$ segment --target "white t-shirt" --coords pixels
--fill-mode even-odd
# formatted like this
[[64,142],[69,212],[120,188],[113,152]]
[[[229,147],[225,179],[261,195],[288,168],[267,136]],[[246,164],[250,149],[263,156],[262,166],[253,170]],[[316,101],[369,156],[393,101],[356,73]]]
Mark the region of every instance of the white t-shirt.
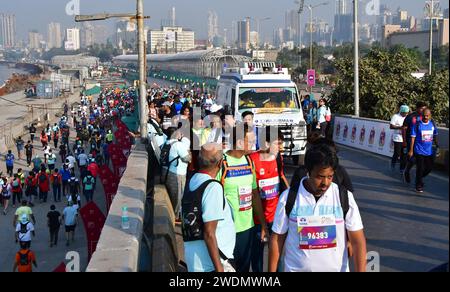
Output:
[[[401,115],[397,113],[392,118],[390,124],[394,126],[402,126],[404,121],[406,117],[407,116],[403,117]],[[403,130],[398,129],[396,130],[391,130],[394,131],[393,141],[396,142],[403,142],[402,131]]]
[[68,168],[69,166],[69,170],[70,169],[74,168],[75,162],[76,161],[74,157],[73,156],[69,156],[65,158],[69,161]]
[[82,166],[86,166],[87,164],[88,156],[84,153],[80,154],[78,157],[79,161],[79,165]]
[[[282,193],[279,200],[272,229],[276,234],[283,234],[288,233],[285,243],[284,271],[289,272],[325,272],[329,271],[336,272],[342,272],[349,271],[347,247],[346,230],[351,231],[358,231],[363,229],[362,219],[352,193],[348,191],[349,203],[349,210],[347,214],[345,223],[343,219],[343,211],[340,203],[338,186],[333,182],[330,187],[318,201],[317,204],[313,195],[306,191],[303,185],[304,178],[301,182],[295,203],[290,216],[286,216],[285,207],[289,189]],[[335,247],[329,245],[326,249],[315,246],[316,249],[309,249],[300,243],[300,233],[310,236],[312,233],[313,242],[317,230],[320,236],[326,234],[326,240],[331,240],[334,238]],[[304,223],[318,218],[312,216],[320,216],[320,218],[331,216],[332,220],[336,224],[326,224],[326,227],[317,227],[321,224],[310,225],[305,228]],[[333,226],[336,227],[333,233]],[[320,244],[317,241],[313,244]],[[320,242],[321,245],[326,243]]]
[[27,223],[27,232],[23,234],[24,233],[20,233],[21,229],[21,224],[19,221],[16,226],[16,232],[19,232],[18,239],[19,237],[19,241],[23,241],[26,242],[31,241],[31,232],[34,231],[34,225],[30,222]]

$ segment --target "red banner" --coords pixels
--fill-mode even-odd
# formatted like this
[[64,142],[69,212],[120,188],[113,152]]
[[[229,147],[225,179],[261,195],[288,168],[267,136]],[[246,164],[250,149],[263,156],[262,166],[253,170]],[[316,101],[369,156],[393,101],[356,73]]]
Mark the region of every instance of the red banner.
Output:
[[88,240],[88,261],[90,260],[92,255],[95,251],[98,242],[100,237],[101,232],[105,223],[106,219],[105,215],[101,211],[95,203],[91,201],[82,208],[80,210],[80,214],[83,220],[84,226],[86,231],[86,235]]
[[61,262],[59,266],[55,269],[52,271],[55,273],[65,273],[66,271],[66,266],[64,262]]
[[117,192],[105,192],[105,196],[106,202],[107,211],[109,214],[109,210],[111,206],[115,196]]

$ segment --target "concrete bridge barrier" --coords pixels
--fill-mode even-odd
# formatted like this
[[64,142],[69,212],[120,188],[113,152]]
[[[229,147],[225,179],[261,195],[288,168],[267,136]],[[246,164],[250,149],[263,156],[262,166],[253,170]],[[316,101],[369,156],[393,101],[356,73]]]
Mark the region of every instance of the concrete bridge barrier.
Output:
[[[120,182],[117,193],[112,204],[103,229],[96,249],[87,268],[86,272],[139,272],[141,244],[143,237],[144,220],[146,199],[147,195],[147,182],[148,154],[144,145],[138,142],[132,150],[128,161],[127,168]],[[130,227],[127,231],[121,228],[122,206],[127,206],[130,220]]]

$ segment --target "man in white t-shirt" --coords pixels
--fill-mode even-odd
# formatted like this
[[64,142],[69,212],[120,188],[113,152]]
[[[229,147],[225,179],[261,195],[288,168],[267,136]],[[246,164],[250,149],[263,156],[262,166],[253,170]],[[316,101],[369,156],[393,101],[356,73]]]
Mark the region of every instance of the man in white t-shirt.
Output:
[[288,215],[285,207],[289,201],[289,190],[282,193],[279,200],[272,229],[273,233],[271,237],[269,248],[269,272],[276,272],[281,253],[284,247],[284,272],[324,272],[328,271],[339,272],[349,271],[347,244],[348,239],[352,245],[355,271],[366,271],[366,244],[361,217],[352,193],[347,190],[348,200],[348,209],[346,214],[342,207],[339,186],[332,182],[335,170],[338,164],[338,159],[335,152],[326,145],[317,145],[306,151],[305,164],[309,176],[303,178],[299,184],[297,193],[294,193],[294,200]]
[[394,132],[393,136],[394,146],[394,153],[391,160],[391,169],[395,171],[395,167],[398,160],[400,160],[400,173],[403,174],[406,164],[406,159],[405,151],[406,145],[403,140],[403,135],[402,131],[404,130],[403,124],[406,117],[410,111],[408,105],[402,105],[400,108],[400,112],[394,115],[393,116],[390,122],[390,129]]
[[20,222],[17,223],[16,228],[16,242],[20,242],[20,244],[24,244],[27,248],[30,248],[31,244],[31,238],[32,234],[34,238],[35,234],[34,224],[30,222],[27,215],[23,214],[20,219]]
[[69,154],[66,158],[66,163],[68,166],[69,170],[70,170],[74,169],[76,160],[74,156],[71,154]]

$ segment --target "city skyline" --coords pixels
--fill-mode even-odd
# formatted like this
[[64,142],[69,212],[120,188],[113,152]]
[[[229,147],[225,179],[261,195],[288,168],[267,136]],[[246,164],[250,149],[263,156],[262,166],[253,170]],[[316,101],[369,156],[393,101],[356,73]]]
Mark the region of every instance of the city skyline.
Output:
[[[232,21],[241,21],[248,17],[257,18],[270,17],[270,20],[261,23],[260,42],[272,41],[274,30],[285,27],[285,13],[290,10],[295,10],[299,6],[292,1],[284,0],[275,4],[271,0],[255,0],[239,1],[235,0],[214,2],[203,0],[184,1],[180,0],[171,0],[151,5],[144,1],[146,15],[152,16],[150,20],[146,21],[146,25],[152,29],[159,29],[162,20],[167,18],[168,11],[172,12],[173,16],[171,20],[175,21],[175,13],[172,9],[177,9],[176,24],[191,29],[196,32],[197,39],[208,39],[208,11],[213,10],[217,12],[218,19],[219,33],[226,29],[233,34]],[[47,36],[48,25],[52,22],[59,22],[63,31],[68,28],[78,26],[73,20],[74,17],[66,14],[66,5],[71,1],[79,1],[81,14],[87,14],[105,12],[115,13],[120,12],[133,12],[136,6],[131,3],[124,3],[118,0],[109,0],[106,8],[103,0],[42,0],[38,3],[25,0],[17,0],[13,3],[9,2],[3,3],[0,13],[16,14],[17,30],[16,39],[21,40],[27,40],[29,31],[36,30],[43,35]],[[422,18],[425,1],[418,1],[396,0],[386,1],[380,1],[381,5],[387,4],[394,13],[399,6],[417,18]],[[329,4],[314,12],[315,17],[324,20],[334,26],[335,0],[328,0]],[[442,10],[448,8],[448,2],[442,0],[440,3]],[[103,22],[113,31],[114,21]],[[302,27],[308,21],[305,10],[302,19]],[[352,0],[347,0],[347,9],[351,12]],[[256,31],[255,22],[251,21],[251,31]],[[321,1],[305,1],[305,4],[316,4]],[[45,13],[36,13],[43,8],[47,9]],[[193,13],[197,13],[199,17],[192,17]],[[257,6],[258,11],[254,13]],[[238,5],[240,9],[236,9]]]

